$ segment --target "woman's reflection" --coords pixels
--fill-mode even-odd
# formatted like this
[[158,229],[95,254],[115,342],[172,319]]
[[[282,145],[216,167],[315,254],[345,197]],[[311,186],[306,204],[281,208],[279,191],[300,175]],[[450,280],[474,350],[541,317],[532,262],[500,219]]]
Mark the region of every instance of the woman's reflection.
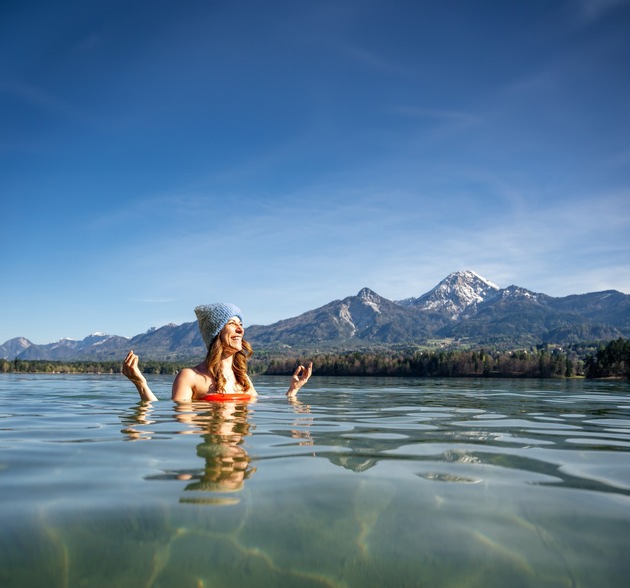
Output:
[[[250,409],[246,403],[208,402],[179,403],[175,408],[175,419],[187,426],[178,433],[183,434],[200,434],[203,441],[196,446],[197,455],[205,461],[203,469],[187,470],[169,470],[158,475],[146,476],[146,480],[180,480],[189,482],[183,490],[192,493],[179,499],[181,503],[232,504],[238,502],[237,498],[224,495],[235,493],[243,489],[245,482],[257,469],[251,465],[251,459],[244,446],[245,438],[251,434],[252,426],[248,420]],[[131,422],[123,431],[131,439],[150,439],[152,433],[143,429],[142,425],[152,424],[156,421],[149,418],[151,410],[146,404],[128,421],[134,420],[141,425],[140,429]],[[219,492],[222,496],[216,496]]]
[[[182,413],[180,404],[176,416],[178,420],[197,426],[203,431],[202,436],[203,442],[197,445],[197,455],[205,460],[204,470],[195,473],[181,472],[177,477],[181,480],[190,480],[184,491],[218,492],[235,492],[242,489],[245,482],[257,469],[250,464],[251,459],[244,447],[244,440],[250,433],[251,426],[247,419],[249,410],[247,404],[219,403],[211,403],[205,412],[199,413],[186,411]],[[180,500],[184,502],[198,501],[192,498]]]

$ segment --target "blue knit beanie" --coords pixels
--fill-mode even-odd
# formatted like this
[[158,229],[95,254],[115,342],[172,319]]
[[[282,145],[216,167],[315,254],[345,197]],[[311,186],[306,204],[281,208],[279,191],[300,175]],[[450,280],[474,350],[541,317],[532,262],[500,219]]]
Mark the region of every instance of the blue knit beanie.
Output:
[[241,310],[233,304],[229,303],[217,303],[213,304],[197,306],[194,310],[197,317],[200,332],[205,344],[208,349],[212,341],[230,319],[235,316],[244,322]]

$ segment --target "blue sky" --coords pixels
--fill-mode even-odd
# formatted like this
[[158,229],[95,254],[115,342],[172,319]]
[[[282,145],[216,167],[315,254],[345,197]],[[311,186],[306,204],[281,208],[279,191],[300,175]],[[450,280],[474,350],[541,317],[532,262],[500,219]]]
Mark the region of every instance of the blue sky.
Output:
[[622,0],[288,1],[0,0],[0,252],[3,274],[0,292],[0,343],[19,335],[41,344],[65,337],[80,339],[95,331],[132,336],[155,326],[193,321],[195,305],[226,300],[242,307],[247,324],[270,324],[355,293],[366,285],[390,300],[422,295],[453,271],[471,269],[502,287],[514,284],[554,296],[614,289],[630,294],[630,3]]

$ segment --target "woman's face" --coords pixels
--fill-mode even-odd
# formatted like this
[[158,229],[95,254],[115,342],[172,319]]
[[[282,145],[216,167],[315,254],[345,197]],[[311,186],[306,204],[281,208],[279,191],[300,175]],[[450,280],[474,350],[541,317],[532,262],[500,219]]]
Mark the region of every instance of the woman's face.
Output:
[[244,329],[239,318],[234,315],[226,324],[221,331],[220,335],[220,339],[223,346],[224,350],[235,353],[242,350],[242,344]]

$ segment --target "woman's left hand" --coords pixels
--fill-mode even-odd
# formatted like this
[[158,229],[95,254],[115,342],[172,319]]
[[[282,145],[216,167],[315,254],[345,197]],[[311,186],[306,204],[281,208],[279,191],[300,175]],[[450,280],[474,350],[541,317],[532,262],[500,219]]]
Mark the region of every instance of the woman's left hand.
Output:
[[307,367],[300,365],[297,367],[292,377],[291,383],[286,395],[291,398],[296,396],[301,387],[308,381],[312,373],[313,364],[310,362]]

